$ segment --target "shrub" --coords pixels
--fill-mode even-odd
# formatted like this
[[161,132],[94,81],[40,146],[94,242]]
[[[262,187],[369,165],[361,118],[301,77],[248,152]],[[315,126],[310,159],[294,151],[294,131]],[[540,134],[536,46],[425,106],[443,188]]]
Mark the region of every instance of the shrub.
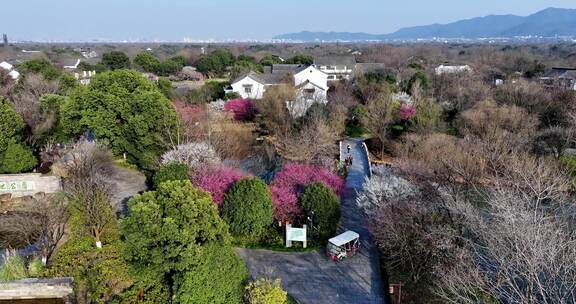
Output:
[[37,160],[30,150],[26,147],[18,143],[10,142],[7,147],[3,154],[2,159],[0,165],[0,172],[5,173],[19,173],[28,171],[34,168],[37,164]]
[[156,188],[161,183],[166,181],[183,180],[188,180],[188,167],[184,164],[179,163],[175,162],[172,162],[159,168],[159,170],[155,173],[154,178],[154,184]]
[[249,304],[288,304],[288,293],[281,288],[281,279],[272,280],[268,279],[260,278],[248,284],[245,289],[245,302]]
[[224,100],[227,100],[225,101],[236,99],[242,97],[236,92],[229,92],[224,95]]
[[25,124],[22,118],[8,102],[5,98],[0,97],[0,152],[4,151],[10,141],[20,139],[20,133],[25,126]]
[[258,178],[244,179],[237,182],[225,195],[222,209],[223,217],[229,224],[231,232],[238,235],[261,235],[273,221],[273,209],[271,196],[264,182]]
[[319,241],[324,241],[334,235],[338,226],[340,218],[340,203],[339,199],[330,188],[327,187],[320,183],[314,183],[306,188],[301,199],[301,205],[303,210],[307,216],[311,217],[313,226],[317,228]]
[[200,254],[201,262],[191,271],[186,272],[183,276],[182,281],[176,292],[177,303],[241,303],[243,295],[243,283],[247,277],[247,270],[242,260],[235,255],[234,251],[230,247],[216,244],[208,244],[203,247]]
[[207,193],[193,187],[189,181],[169,181],[161,184],[156,191],[150,191],[132,198],[129,202],[129,215],[122,223],[125,239],[127,259],[138,273],[136,286],[140,286],[137,292],[132,293],[134,302],[141,297],[155,297],[156,303],[240,303],[242,296],[242,283],[247,276],[246,268],[229,245],[229,236],[227,224],[218,216],[217,209]]
[[239,180],[243,178],[244,174],[237,170],[225,167],[206,167],[197,171],[192,177],[192,183],[196,186],[210,193],[214,202],[219,205],[223,202],[225,193]]
[[17,280],[22,279],[27,277],[27,272],[25,264],[23,258],[18,255],[10,255],[6,254],[5,263],[0,268],[0,282],[5,282]]
[[244,99],[238,98],[227,102],[224,106],[224,110],[233,113],[236,120],[243,121],[250,121],[254,119],[256,112],[256,108],[253,102],[249,99]]
[[298,200],[306,187],[313,183],[320,183],[329,188],[335,193],[341,197],[345,189],[345,185],[343,179],[326,168],[317,166],[293,163],[284,166],[282,170],[276,175],[271,185],[270,190],[272,194],[274,206],[275,218],[280,221],[293,221],[303,214],[298,204]]

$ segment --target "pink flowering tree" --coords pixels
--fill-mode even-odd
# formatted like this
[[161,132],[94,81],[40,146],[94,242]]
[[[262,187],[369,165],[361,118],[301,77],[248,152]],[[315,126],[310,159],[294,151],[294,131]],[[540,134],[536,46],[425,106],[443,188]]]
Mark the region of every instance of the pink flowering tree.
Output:
[[248,99],[237,98],[227,102],[224,106],[225,111],[233,113],[236,120],[243,121],[249,121],[253,120],[256,114],[256,108],[252,100]]
[[321,183],[334,191],[337,195],[342,196],[344,192],[345,188],[344,180],[340,177],[329,170],[323,167],[295,163],[291,163],[284,166],[280,172],[275,177],[270,186],[270,190],[272,194],[275,216],[276,219],[283,222],[291,222],[302,215],[302,211],[299,205],[299,199],[305,188],[312,183]]
[[214,202],[219,206],[222,204],[226,192],[239,180],[247,176],[240,171],[230,168],[221,166],[215,167],[208,166],[197,171],[191,178],[193,184],[198,187],[210,193]]
[[403,104],[400,106],[399,113],[399,117],[403,120],[408,120],[415,116],[416,114],[416,109],[414,106],[405,104]]

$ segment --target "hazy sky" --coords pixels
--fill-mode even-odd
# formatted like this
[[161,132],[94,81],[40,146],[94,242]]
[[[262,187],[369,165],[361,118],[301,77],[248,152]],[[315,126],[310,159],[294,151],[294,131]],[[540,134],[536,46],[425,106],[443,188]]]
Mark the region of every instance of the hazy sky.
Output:
[[117,40],[138,38],[168,40],[180,40],[186,37],[194,39],[269,39],[275,35],[303,30],[364,32],[380,34],[392,32],[402,27],[435,23],[446,23],[461,19],[494,14],[506,14],[527,15],[548,7],[576,8],[576,0],[365,0],[293,0],[289,1],[265,0],[98,0],[87,1],[66,0],[0,0],[0,32],[5,32],[14,39],[90,40],[95,38]]

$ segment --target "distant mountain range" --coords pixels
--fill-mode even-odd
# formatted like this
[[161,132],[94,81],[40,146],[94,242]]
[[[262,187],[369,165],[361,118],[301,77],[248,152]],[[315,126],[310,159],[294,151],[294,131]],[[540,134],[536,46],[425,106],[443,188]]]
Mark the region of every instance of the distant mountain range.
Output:
[[522,36],[541,36],[545,37],[566,36],[576,37],[576,9],[549,8],[526,17],[513,15],[492,15],[459,21],[447,24],[437,24],[404,28],[389,34],[376,34],[341,32],[313,32],[305,31],[297,33],[278,35],[274,39],[290,40],[310,42],[317,41],[372,41],[429,39],[438,38],[457,39],[500,38],[510,38]]

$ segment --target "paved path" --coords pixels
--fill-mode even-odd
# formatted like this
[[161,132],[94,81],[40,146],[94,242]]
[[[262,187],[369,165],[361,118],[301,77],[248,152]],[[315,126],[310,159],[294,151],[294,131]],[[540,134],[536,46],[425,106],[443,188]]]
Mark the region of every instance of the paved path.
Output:
[[340,231],[353,230],[361,234],[362,247],[356,256],[338,263],[334,263],[324,256],[324,252],[298,253],[283,253],[261,250],[237,249],[237,253],[243,258],[253,277],[281,277],[283,288],[300,303],[350,303],[361,304],[384,303],[383,289],[379,267],[378,254],[366,226],[365,217],[355,203],[356,191],[360,189],[364,179],[368,172],[368,161],[366,156],[363,152],[362,140],[356,139],[346,140],[342,145],[345,154],[346,146],[350,144],[354,161],[346,181],[347,189],[342,205],[342,215]]

